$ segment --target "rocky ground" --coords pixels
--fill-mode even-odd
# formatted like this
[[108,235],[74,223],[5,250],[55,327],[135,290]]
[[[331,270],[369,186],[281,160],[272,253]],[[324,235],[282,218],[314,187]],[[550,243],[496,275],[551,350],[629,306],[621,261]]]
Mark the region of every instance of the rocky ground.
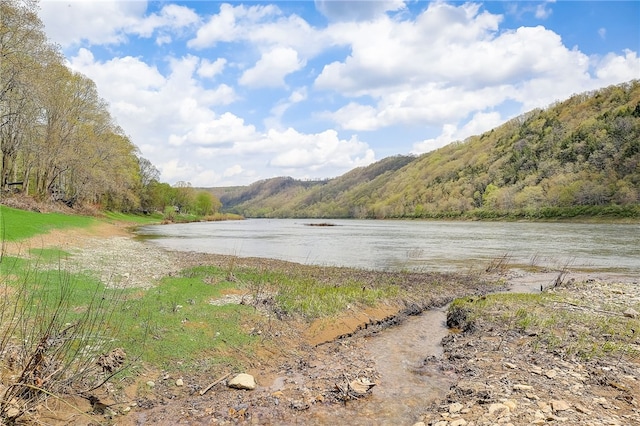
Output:
[[[178,375],[148,370],[139,379],[147,385],[143,393],[139,386],[123,391],[107,390],[102,399],[110,406],[99,410],[82,400],[76,401],[80,411],[93,412],[91,419],[51,402],[40,418],[41,424],[117,424],[121,425],[226,424],[328,424],[323,412],[349,406],[350,424],[399,424],[392,418],[357,417],[358,407],[380,390],[374,387],[363,392],[355,381],[375,383],[380,377],[366,345],[379,329],[396,326],[406,314],[393,307],[368,316],[377,319],[368,327],[356,330],[363,323],[344,321],[345,326],[333,334],[345,336],[316,346],[303,337],[310,325],[292,321],[284,322],[265,332],[265,339],[278,339],[279,350],[260,354],[262,358],[251,360],[249,372],[258,378],[257,388],[251,391],[232,389],[227,386],[231,376],[207,377],[194,372]],[[469,331],[452,333],[443,339],[443,355],[424,357],[424,368],[446,377],[447,386],[436,390],[432,399],[426,401],[410,421],[404,419],[400,424],[454,426],[554,424],[581,425],[640,425],[640,366],[638,337],[624,356],[586,360],[532,345],[535,336],[514,329],[496,317],[477,319]],[[16,253],[28,246],[66,245],[73,255],[67,261],[71,267],[101,271],[104,282],[148,288],[159,278],[192,264],[231,262],[226,256],[168,253],[152,245],[132,239],[121,227],[115,225],[89,231],[55,232],[32,242],[8,248]],[[594,315],[621,315],[630,308],[640,309],[640,285],[637,278],[602,274],[573,274],[574,281],[559,288],[548,289],[591,309]],[[519,273],[503,275],[504,284],[527,288],[551,285],[554,274]],[[233,259],[248,265],[264,267],[296,268],[301,266],[262,259]],[[571,304],[556,304],[547,309],[585,309]],[[450,298],[443,295],[433,304],[445,304]],[[406,374],[419,374],[409,369]]]

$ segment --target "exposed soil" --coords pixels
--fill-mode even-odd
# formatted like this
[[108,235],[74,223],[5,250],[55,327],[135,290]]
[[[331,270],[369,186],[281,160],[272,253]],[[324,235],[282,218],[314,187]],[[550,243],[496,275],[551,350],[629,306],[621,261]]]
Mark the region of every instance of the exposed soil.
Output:
[[[486,283],[497,277],[438,276],[440,287],[425,287],[436,278],[430,274],[395,274],[351,269],[308,266],[275,260],[169,252],[130,237],[125,226],[104,224],[87,230],[57,231],[7,248],[10,253],[28,253],[24,248],[57,246],[73,254],[67,261],[70,267],[99,271],[104,283],[149,288],[160,278],[188,266],[210,264],[272,268],[339,281],[355,277],[374,284],[378,280],[392,279],[412,295],[404,300],[370,309],[355,309],[336,320],[320,320],[310,324],[300,319],[283,318],[256,325],[256,331],[265,339],[264,351],[252,358],[237,353],[259,385],[251,392],[226,387],[227,371],[213,376],[194,371],[171,375],[149,370],[127,389],[107,388],[100,396],[100,406],[79,398],[69,401],[78,407],[78,412],[52,399],[37,418],[43,424],[115,424],[122,425],[229,424],[327,424],[320,412],[347,405],[354,414],[376,388],[365,394],[352,393],[348,382],[361,377],[374,382],[380,377],[366,343],[381,330],[402,323],[404,319],[431,307],[444,306],[454,298],[468,294],[479,295],[499,289]],[[565,359],[554,353],[527,350],[522,337],[499,322],[478,323],[473,332],[452,335],[444,339],[443,356],[425,358],[422,368],[406,374],[442,373],[448,376],[451,386],[427,400],[411,422],[442,426],[563,423],[568,424],[640,424],[639,393],[640,364],[637,355],[590,364]],[[594,301],[604,300],[613,286],[625,295],[625,302],[632,306],[640,300],[638,278],[603,274],[572,274],[576,282],[591,280],[591,285],[564,288],[576,298],[587,297]],[[501,278],[505,285],[529,290],[550,285],[558,273],[538,274],[512,271]],[[344,421],[353,424],[395,424],[392,420],[353,416]]]

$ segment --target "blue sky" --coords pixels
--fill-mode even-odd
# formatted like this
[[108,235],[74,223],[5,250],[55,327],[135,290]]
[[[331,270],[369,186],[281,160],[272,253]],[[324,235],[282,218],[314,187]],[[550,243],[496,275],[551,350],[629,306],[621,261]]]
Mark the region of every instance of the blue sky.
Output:
[[260,1],[256,2],[172,1],[41,0],[41,15],[48,37],[61,46],[71,68],[96,81],[100,95],[108,102],[114,118],[140,150],[161,172],[161,180],[173,184],[182,180],[199,187],[241,185],[276,176],[290,176],[302,179],[331,178],[394,154],[420,154],[492,128],[520,114],[585,91],[640,78],[640,1],[515,1],[465,2],[382,0]]

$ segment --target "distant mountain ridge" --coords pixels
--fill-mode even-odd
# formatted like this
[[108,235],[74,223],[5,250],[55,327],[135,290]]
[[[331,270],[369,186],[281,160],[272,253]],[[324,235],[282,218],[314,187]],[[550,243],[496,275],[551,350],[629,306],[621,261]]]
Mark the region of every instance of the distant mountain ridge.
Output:
[[369,218],[457,218],[529,217],[533,218],[606,214],[610,215],[640,217],[640,80],[634,80],[627,83],[573,96],[547,108],[530,111],[492,130],[417,157],[400,155],[386,158],[370,165],[352,170],[339,177],[320,181],[303,181],[285,177],[263,180],[244,187],[210,189],[223,202],[223,210],[241,214],[247,217]]

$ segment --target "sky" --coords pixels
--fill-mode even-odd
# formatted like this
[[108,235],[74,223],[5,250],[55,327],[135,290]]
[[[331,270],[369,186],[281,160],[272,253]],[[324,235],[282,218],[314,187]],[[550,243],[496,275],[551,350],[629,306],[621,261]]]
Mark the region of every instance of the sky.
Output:
[[309,180],[330,178],[393,155],[418,155],[489,130],[533,108],[543,108],[576,94],[640,78],[640,1],[521,1],[459,2],[402,0],[215,1],[174,1],[40,0],[40,13],[48,38],[61,47],[70,68],[94,80],[113,117],[141,153],[159,169],[163,183],[189,182],[194,187],[244,185],[280,175]]

